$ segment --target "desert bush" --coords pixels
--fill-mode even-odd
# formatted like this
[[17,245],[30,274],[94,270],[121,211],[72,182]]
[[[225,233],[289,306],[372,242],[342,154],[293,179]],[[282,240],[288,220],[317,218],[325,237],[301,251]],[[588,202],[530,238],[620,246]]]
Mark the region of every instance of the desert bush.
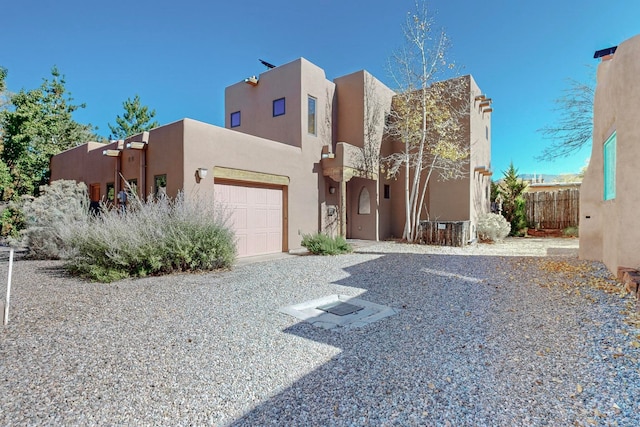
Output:
[[342,236],[331,237],[323,233],[317,233],[315,234],[304,235],[301,244],[302,246],[307,248],[311,253],[318,255],[335,255],[352,252],[352,247],[350,246]]
[[203,198],[186,198],[181,192],[175,199],[163,198],[156,200],[140,201],[135,194],[129,194],[129,204],[127,210],[106,210],[75,230],[69,241],[75,252],[68,258],[67,267],[69,271],[99,281],[108,282],[128,277],[140,277],[181,271],[210,270],[231,267],[236,257],[235,235],[227,225],[228,214],[222,206],[217,207]]
[[509,233],[511,229],[511,225],[502,215],[493,213],[485,213],[479,216],[477,226],[477,231],[479,239],[483,241],[499,241],[504,239]]
[[14,245],[20,245],[29,248],[28,256],[37,259],[59,259],[64,257],[69,248],[67,240],[70,231],[82,224],[86,224],[89,218],[88,208],[89,201],[86,184],[68,180],[59,180],[41,187],[39,197],[23,196],[17,208],[23,218],[24,226],[19,238],[9,240]]

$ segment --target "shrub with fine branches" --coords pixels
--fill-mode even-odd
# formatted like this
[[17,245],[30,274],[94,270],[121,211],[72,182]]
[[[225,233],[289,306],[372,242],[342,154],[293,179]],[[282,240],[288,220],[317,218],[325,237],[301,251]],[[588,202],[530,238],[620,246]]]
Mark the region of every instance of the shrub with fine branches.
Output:
[[481,241],[501,241],[508,235],[511,229],[511,226],[507,220],[501,215],[493,213],[485,213],[479,216],[477,224],[477,230],[478,236]]
[[228,215],[226,210],[202,197],[188,198],[181,192],[175,199],[163,198],[156,200],[141,201],[133,194],[128,195],[130,203],[126,211],[105,211],[76,229],[69,242],[76,251],[69,257],[67,268],[74,273],[100,281],[108,282],[131,276],[138,277],[182,271],[199,270],[210,270],[231,267],[236,257],[235,237],[227,222]]
[[12,244],[26,246],[29,250],[29,257],[39,259],[57,259],[64,258],[68,250],[67,240],[69,235],[69,231],[89,220],[89,199],[86,184],[68,180],[57,180],[48,185],[40,187],[40,196],[36,198],[29,196],[23,196],[18,207],[24,219],[25,229],[21,231],[21,240],[12,240]]

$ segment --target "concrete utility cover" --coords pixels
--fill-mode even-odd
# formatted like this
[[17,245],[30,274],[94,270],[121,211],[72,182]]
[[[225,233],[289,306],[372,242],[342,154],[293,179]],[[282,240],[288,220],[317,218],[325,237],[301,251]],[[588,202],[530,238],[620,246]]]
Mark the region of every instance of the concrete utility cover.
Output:
[[315,326],[336,331],[360,327],[397,313],[395,309],[385,306],[369,302],[358,298],[341,295],[332,295],[329,296],[281,308],[279,311],[307,322]]

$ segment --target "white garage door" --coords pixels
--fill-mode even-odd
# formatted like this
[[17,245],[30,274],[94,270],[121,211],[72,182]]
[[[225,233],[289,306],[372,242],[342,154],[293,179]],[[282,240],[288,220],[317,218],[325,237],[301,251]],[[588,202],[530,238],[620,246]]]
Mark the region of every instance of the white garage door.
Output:
[[262,188],[225,184],[215,184],[215,196],[217,202],[222,202],[231,212],[231,224],[236,234],[237,241],[238,255],[240,257],[282,252],[282,217],[283,195],[281,189]]

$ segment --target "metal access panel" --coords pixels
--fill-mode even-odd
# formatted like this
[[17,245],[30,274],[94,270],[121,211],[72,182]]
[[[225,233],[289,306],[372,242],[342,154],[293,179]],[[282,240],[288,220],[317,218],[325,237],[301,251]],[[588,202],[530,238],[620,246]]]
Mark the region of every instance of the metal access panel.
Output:
[[359,311],[365,308],[355,305],[339,301],[322,306],[316,308],[319,310],[324,311],[328,313],[340,316],[348,315]]

